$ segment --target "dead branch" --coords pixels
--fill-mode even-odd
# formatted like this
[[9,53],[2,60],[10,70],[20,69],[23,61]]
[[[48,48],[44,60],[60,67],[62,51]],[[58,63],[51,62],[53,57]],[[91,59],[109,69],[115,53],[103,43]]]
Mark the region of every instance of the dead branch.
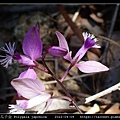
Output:
[[119,83],[105,90],[94,95],[86,98],[85,100],[85,104],[86,103],[90,102],[98,98],[110,93],[116,90],[120,90],[120,81]]
[[[71,90],[68,90],[70,94],[76,96],[74,95],[85,98],[89,98],[90,96],[90,95],[83,93],[79,93],[75,91]],[[102,98],[98,98],[97,100],[96,98],[96,101],[101,102],[103,104],[112,104],[112,101]],[[81,101],[78,101],[77,104],[81,104]]]

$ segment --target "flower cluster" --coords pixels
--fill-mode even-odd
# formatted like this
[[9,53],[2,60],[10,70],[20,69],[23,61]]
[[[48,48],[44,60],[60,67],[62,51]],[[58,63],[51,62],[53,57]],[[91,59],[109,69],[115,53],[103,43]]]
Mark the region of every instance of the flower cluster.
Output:
[[[22,114],[26,112],[26,111],[30,111],[32,110],[42,114],[48,109],[52,102],[53,96],[53,94],[46,91],[44,83],[40,80],[37,80],[36,73],[33,68],[36,68],[42,72],[45,72],[51,75],[61,86],[64,90],[67,96],[69,101],[73,103],[76,106],[71,97],[67,91],[62,83],[69,71],[73,66],[75,66],[81,71],[85,73],[90,73],[103,71],[107,71],[110,69],[109,68],[99,62],[95,61],[81,61],[81,59],[85,54],[88,50],[88,49],[93,47],[96,48],[100,48],[100,46],[96,44],[97,40],[94,35],[92,35],[86,32],[83,32],[84,42],[84,43],[73,58],[71,57],[73,52],[69,50],[69,47],[65,38],[59,31],[56,31],[56,35],[58,39],[59,43],[59,46],[52,46],[47,48],[46,53],[43,54],[43,47],[41,37],[40,39],[39,23],[37,22],[35,26],[30,28],[26,34],[25,36],[22,44],[22,48],[24,55],[22,55],[19,53],[15,51],[15,43],[5,43],[5,47],[1,47],[0,50],[1,50],[6,53],[4,54],[6,55],[0,55],[1,59],[0,61],[1,65],[2,65],[7,68],[9,66],[8,65],[12,64],[12,60],[15,60],[24,65],[27,67],[27,70],[23,71],[19,76],[11,81],[11,84],[16,91],[20,99],[21,97],[25,99],[22,99],[16,100],[16,105],[11,104],[9,105],[10,113],[18,113]],[[70,66],[65,72],[63,76],[60,81],[52,72],[51,72],[49,68],[46,64],[44,60],[44,59],[48,53],[49,54],[54,57],[62,57],[66,60],[70,62]],[[46,68],[44,70],[37,65],[40,64],[36,61],[41,57],[42,60]]]

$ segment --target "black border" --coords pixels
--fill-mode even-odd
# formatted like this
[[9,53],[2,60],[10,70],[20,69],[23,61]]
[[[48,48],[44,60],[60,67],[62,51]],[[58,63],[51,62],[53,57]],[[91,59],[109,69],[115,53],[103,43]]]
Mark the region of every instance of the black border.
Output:
[[[4,119],[17,119],[15,118],[20,119],[38,119],[42,118],[43,119],[47,119],[51,118],[52,120],[55,119],[77,119],[81,118],[90,119],[88,118],[96,119],[97,117],[97,119],[101,118],[99,119],[105,118],[103,119],[107,118],[111,119],[120,118],[120,114],[2,114],[4,113],[0,114],[0,118],[1,120]],[[71,3],[66,3],[68,2],[62,3],[60,2],[62,1],[53,1],[49,3],[46,3],[48,2],[44,0],[44,2],[40,1],[38,3],[38,0],[36,1],[37,0],[32,1],[34,2],[30,1],[29,2],[24,0],[24,2],[21,0],[22,1],[17,1],[17,2],[16,4],[14,0],[9,1],[11,0],[0,0],[0,5],[31,5],[35,4],[46,5],[56,4],[69,5],[90,4],[119,4],[119,2],[114,0],[114,3],[105,1],[100,3],[97,2],[97,3],[93,1],[89,2],[88,0],[86,2],[85,0],[82,2],[83,1],[78,2],[78,3],[74,1],[73,3],[71,0]]]
[[79,0],[75,0],[67,1],[69,0],[65,1],[57,0],[58,1],[54,0],[50,1],[46,0],[30,0],[32,1],[28,0],[16,0],[18,1],[14,0],[0,0],[0,5],[2,3],[6,4],[4,3],[11,4],[26,4],[37,3],[38,4],[39,3],[44,4],[49,3],[49,4],[53,3],[68,4],[72,4],[85,3],[92,4],[90,3],[97,4],[101,4],[105,3],[110,4],[115,4],[113,3],[117,4],[115,3],[120,3],[118,0],[114,0],[113,2],[109,0],[108,2],[108,0],[104,1],[106,0],[99,2],[101,1],[91,0],[81,0],[77,1]]
[[53,119],[51,120],[58,119],[113,119],[120,118],[120,114],[0,114],[0,118],[1,120],[4,119]]

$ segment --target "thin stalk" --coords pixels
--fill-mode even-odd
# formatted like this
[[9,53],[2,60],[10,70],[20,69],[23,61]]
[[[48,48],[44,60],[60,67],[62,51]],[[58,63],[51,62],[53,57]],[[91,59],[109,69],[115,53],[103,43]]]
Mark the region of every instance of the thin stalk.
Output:
[[79,113],[83,113],[81,111],[72,98],[72,97],[66,89],[62,83],[54,74],[49,68],[45,62],[44,57],[45,59],[46,54],[45,53],[42,57],[42,61],[44,65],[48,71],[49,75],[50,73],[54,80],[55,79],[57,81],[62,88],[65,93],[71,100],[70,101],[76,108],[79,112]]
[[39,63],[36,61],[34,61],[35,65],[36,66],[32,66],[43,72],[48,73],[48,71],[43,69],[39,67]]
[[62,83],[63,81],[69,72],[72,67],[71,64],[70,65],[66,71],[65,72],[63,76],[60,80]]
[[48,73],[48,71],[41,68],[37,66],[34,67],[41,71],[47,73]]
[[65,72],[63,76],[60,81],[62,82],[65,78],[69,72],[70,70],[78,61],[79,56],[77,57],[73,60],[68,68]]

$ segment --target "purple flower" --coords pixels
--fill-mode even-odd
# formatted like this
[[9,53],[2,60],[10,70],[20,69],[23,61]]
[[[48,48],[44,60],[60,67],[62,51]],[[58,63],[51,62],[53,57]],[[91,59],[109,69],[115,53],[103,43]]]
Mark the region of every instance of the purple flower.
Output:
[[81,59],[85,54],[88,50],[90,48],[99,48],[101,47],[97,44],[95,43],[98,41],[93,34],[87,33],[88,32],[83,32],[84,42],[84,43],[81,48],[80,48],[76,54],[73,58],[73,61],[76,60],[77,57],[77,61],[81,60]]
[[22,48],[25,55],[21,55],[17,52],[15,52],[15,43],[13,43],[13,45],[9,42],[8,44],[4,44],[7,46],[0,48],[0,50],[1,50],[5,52],[7,54],[4,56],[1,55],[0,57],[4,58],[1,60],[0,61],[1,64],[5,66],[3,67],[6,67],[7,68],[9,64],[11,64],[13,59],[18,61],[18,62],[28,66],[32,66],[37,65],[33,62],[36,60],[41,56],[43,47],[42,45],[42,41],[41,40],[39,31],[38,27],[38,23],[37,22],[35,27],[31,27],[28,31],[24,38],[22,45]]
[[16,60],[20,63],[25,65],[29,67],[29,70],[25,71],[22,75],[26,73],[27,72],[29,78],[33,77],[34,80],[36,75],[36,74],[32,68],[34,67],[32,66],[36,66],[36,65],[35,61],[41,56],[43,47],[42,44],[38,27],[38,22],[37,22],[35,27],[31,27],[28,31],[24,38],[22,45],[22,48],[25,55],[21,55],[17,52],[15,52],[15,43],[13,43],[13,46],[10,42],[7,44],[5,44],[5,47],[3,47],[0,49],[6,53],[6,55],[5,56],[1,55],[0,57],[4,58],[0,60],[1,65],[2,65],[7,68],[9,64],[12,64],[12,60]]
[[86,61],[86,62],[84,61],[80,62],[81,59],[85,54],[89,48],[100,48],[100,46],[96,44],[97,40],[93,34],[90,34],[86,32],[83,32],[84,42],[84,43],[80,49],[78,51],[72,59],[71,55],[72,53],[73,52],[69,51],[69,48],[66,40],[64,36],[58,31],[56,31],[56,34],[58,38],[59,43],[59,47],[63,48],[68,50],[68,53],[64,56],[62,57],[65,59],[71,62],[71,65],[74,66],[78,67],[79,70],[85,73],[90,73],[94,72],[107,71],[109,70],[108,67],[107,67],[99,62],[95,61]]
[[10,113],[25,113],[26,109],[28,111],[38,111],[40,113],[44,113],[47,109],[51,103],[51,94],[50,94],[46,92],[45,91],[45,87],[43,83],[39,80],[33,79],[35,80],[28,78],[16,78],[11,81],[11,85],[14,87],[17,92],[21,94],[25,99],[26,100],[16,100],[16,105],[9,105]]

